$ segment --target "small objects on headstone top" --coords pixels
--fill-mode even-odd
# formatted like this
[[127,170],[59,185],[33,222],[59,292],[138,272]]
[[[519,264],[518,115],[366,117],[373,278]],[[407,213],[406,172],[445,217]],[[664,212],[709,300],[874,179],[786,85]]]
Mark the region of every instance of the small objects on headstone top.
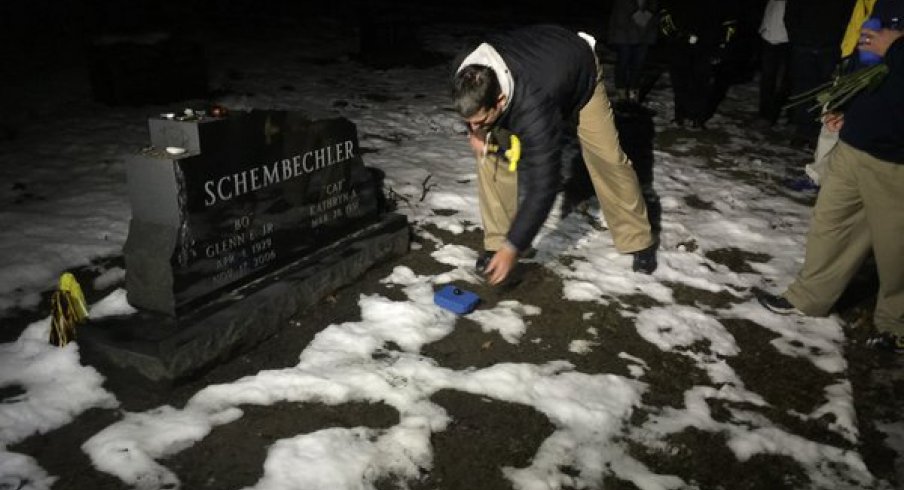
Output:
[[195,121],[200,119],[200,115],[190,108],[185,108],[180,116],[176,117],[176,120],[181,121]]
[[214,105],[210,108],[209,112],[212,117],[219,118],[227,116],[228,111],[225,106],[219,105]]

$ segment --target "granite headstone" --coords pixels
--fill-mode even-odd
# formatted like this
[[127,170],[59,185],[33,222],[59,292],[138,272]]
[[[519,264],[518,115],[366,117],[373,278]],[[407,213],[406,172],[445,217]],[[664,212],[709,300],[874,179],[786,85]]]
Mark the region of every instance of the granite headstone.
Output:
[[382,191],[382,173],[363,164],[355,124],[344,118],[312,120],[302,114],[284,111],[233,112],[222,118],[188,110],[149,119],[151,145],[127,160],[127,176],[132,212],[125,252],[127,301],[139,309],[139,315],[95,322],[82,338],[88,349],[116,365],[134,368],[151,379],[174,379],[192,372],[229,352],[250,346],[281,328],[292,315],[354,279],[378,261],[407,252],[409,236],[405,217],[388,211]]
[[162,116],[150,119],[151,147],[132,158],[126,166],[133,210],[125,251],[128,299],[135,306],[174,315],[191,308],[230,287],[276,269],[324,247],[376,220],[380,212],[381,184],[364,165],[361,158],[354,124],[345,119],[312,121],[294,112],[252,111],[223,118]]

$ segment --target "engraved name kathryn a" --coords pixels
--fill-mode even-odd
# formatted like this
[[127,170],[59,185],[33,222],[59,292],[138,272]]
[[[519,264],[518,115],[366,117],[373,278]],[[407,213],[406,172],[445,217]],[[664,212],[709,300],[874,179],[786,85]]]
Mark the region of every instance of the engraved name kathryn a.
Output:
[[354,157],[354,145],[351,140],[347,140],[287,158],[282,159],[269,164],[261,165],[204,182],[205,199],[204,204],[206,208],[222,201],[227,201],[248,193],[260,190],[266,187],[293,179],[350,159]]

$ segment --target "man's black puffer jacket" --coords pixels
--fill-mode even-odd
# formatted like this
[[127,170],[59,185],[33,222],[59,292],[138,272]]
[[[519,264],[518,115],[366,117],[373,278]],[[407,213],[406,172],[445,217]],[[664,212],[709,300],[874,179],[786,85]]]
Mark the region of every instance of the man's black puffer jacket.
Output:
[[520,204],[515,219],[507,235],[508,241],[521,251],[528,248],[549,214],[559,187],[560,174],[562,131],[574,131],[579,111],[590,100],[597,81],[596,57],[588,42],[573,32],[557,26],[530,26],[490,38],[486,41],[500,54],[512,75],[514,82],[513,96],[506,110],[495,125],[515,133],[520,138],[522,146],[521,159],[518,164]]

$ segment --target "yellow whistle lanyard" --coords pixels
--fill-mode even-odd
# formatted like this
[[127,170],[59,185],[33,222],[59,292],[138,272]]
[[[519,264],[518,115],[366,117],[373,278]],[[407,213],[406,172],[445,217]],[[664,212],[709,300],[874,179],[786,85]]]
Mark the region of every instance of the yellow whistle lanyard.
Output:
[[516,135],[512,134],[510,137],[510,145],[509,149],[504,153],[509,160],[509,165],[508,170],[511,172],[515,172],[517,170],[517,166],[521,156],[521,146],[520,139]]
[[[503,154],[506,159],[508,159],[508,172],[514,172],[517,170],[517,166],[521,156],[521,147],[520,140],[515,134],[510,135],[509,148]],[[488,132],[485,137],[483,153],[481,157],[481,164],[485,163],[487,155],[491,151],[496,154],[499,149],[499,145],[490,145],[490,139],[491,133]],[[495,159],[496,170],[498,170],[499,157]]]

